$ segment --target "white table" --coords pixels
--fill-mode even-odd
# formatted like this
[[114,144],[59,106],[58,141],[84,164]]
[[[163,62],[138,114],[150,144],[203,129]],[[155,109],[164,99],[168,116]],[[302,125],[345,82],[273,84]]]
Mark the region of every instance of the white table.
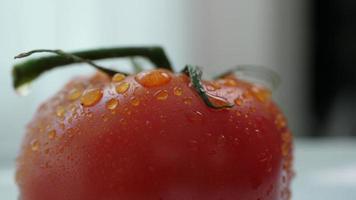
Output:
[[[296,149],[295,154],[296,159],[295,166],[297,174],[293,183],[293,200],[356,200],[356,138],[351,139],[346,139],[298,140],[296,143]],[[0,169],[0,200],[13,200],[17,199],[17,190],[13,180],[14,169]]]

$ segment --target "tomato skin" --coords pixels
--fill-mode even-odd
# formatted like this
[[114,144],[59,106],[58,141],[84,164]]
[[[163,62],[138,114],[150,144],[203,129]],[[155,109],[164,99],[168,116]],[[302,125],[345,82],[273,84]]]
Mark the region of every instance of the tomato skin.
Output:
[[[184,75],[176,75],[166,72],[173,78],[167,83],[153,87],[144,87],[138,83],[134,76],[130,76],[123,80],[131,86],[122,94],[118,94],[114,85],[106,75],[100,74],[90,78],[81,78],[72,81],[54,97],[43,104],[28,127],[27,131],[17,163],[17,180],[20,190],[21,200],[64,199],[72,200],[87,199],[123,199],[127,200],[150,199],[176,200],[187,199],[201,200],[220,199],[246,199],[283,200],[290,197],[289,186],[292,174],[291,169],[291,138],[283,116],[273,102],[269,100],[260,101],[252,89],[255,85],[230,77],[212,82],[203,82],[210,93],[224,98],[232,103],[239,97],[244,102],[229,109],[218,109],[209,108],[190,85],[188,77]],[[96,104],[88,107],[80,105],[80,99],[68,100],[68,92],[79,85],[85,89],[90,87],[101,88],[103,96]],[[112,99],[119,100],[116,109],[108,109],[107,102]],[[63,106],[66,110],[64,116],[57,110]],[[51,130],[55,130],[55,137],[50,136]]]

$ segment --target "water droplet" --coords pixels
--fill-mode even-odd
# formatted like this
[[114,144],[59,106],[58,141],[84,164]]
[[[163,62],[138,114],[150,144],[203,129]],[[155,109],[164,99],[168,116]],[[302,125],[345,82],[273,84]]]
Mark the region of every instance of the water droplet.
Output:
[[33,139],[31,142],[31,150],[34,151],[38,151],[40,147],[40,144],[38,140],[37,139]]
[[275,123],[277,127],[278,128],[280,129],[286,127],[287,122],[286,121],[285,117],[281,114],[279,114],[276,116]]
[[253,97],[253,96],[250,92],[246,90],[242,95],[243,98],[248,99],[252,99]]
[[60,123],[59,125],[62,130],[65,130],[65,124],[64,123]]
[[73,88],[68,94],[67,98],[72,101],[73,101],[79,98],[80,97],[81,97],[83,91],[81,89],[77,88]]
[[167,73],[161,70],[150,70],[152,71],[147,71],[137,74],[135,78],[138,83],[145,87],[152,87],[161,86],[166,84],[170,82],[171,78],[171,76]]
[[136,97],[132,97],[130,101],[131,105],[136,106],[138,106],[140,104],[140,100],[137,98]]
[[240,143],[240,139],[238,138],[234,138],[233,142],[235,145],[239,145]]
[[120,82],[125,79],[126,76],[125,75],[120,73],[116,73],[112,78],[112,82]]
[[218,106],[229,106],[230,104],[226,99],[221,97],[217,96],[207,93],[206,95],[208,96],[209,100],[213,105]]
[[240,98],[236,98],[234,101],[236,105],[241,106],[243,104],[243,100]]
[[57,116],[62,118],[63,116],[64,118],[65,112],[65,108],[62,106],[58,106],[56,110],[56,114]]
[[189,105],[191,105],[192,101],[192,98],[188,97],[187,97],[183,99],[184,104]]
[[110,119],[104,114],[101,116],[103,121],[106,122]]
[[203,113],[202,113],[199,111],[191,111],[187,113],[186,112],[186,116],[188,120],[189,121],[195,123],[199,122],[200,124],[203,120],[203,116],[204,117]]
[[50,152],[50,148],[49,150],[48,148],[44,150],[44,153],[47,154]]
[[184,93],[183,92],[182,88],[178,87],[174,87],[173,92],[174,90],[174,95],[179,96],[180,96]]
[[241,116],[241,112],[239,111],[237,111],[236,114],[237,116]]
[[81,103],[82,105],[87,107],[92,106],[99,102],[101,99],[103,95],[103,94],[102,90],[97,88],[98,89],[90,89],[86,91],[85,92],[81,98]]
[[110,100],[106,102],[106,108],[110,110],[113,110],[118,106],[119,102],[117,99],[113,98],[111,99]]
[[237,84],[236,80],[229,78],[230,79],[226,79],[224,85],[229,86],[233,86],[231,87],[237,86]]
[[167,90],[161,90],[157,91],[154,95],[155,96],[157,100],[166,100],[168,98],[168,94]]
[[48,138],[50,139],[54,139],[56,136],[56,130],[52,129],[54,130],[50,130],[48,133]]
[[263,103],[269,100],[270,99],[272,94],[271,91],[265,88],[262,88],[260,87],[255,86],[251,88],[251,89],[258,101],[262,102]]
[[221,89],[221,86],[217,83],[215,82],[211,82],[206,85],[206,89],[209,91],[214,91],[218,89]]
[[116,87],[116,92],[120,94],[123,94],[124,93],[129,89],[130,85],[128,82],[123,82],[119,83]]

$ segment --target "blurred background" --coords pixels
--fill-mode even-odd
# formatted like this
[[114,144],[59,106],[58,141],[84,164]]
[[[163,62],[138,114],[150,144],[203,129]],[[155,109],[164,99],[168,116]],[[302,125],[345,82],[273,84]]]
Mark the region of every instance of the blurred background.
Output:
[[291,129],[297,138],[296,147],[296,159],[297,177],[294,183],[294,199],[336,199],[343,195],[344,199],[356,199],[356,140],[356,38],[356,1],[346,0],[300,0],[296,1],[274,0],[191,0],[154,0],[148,1],[132,0],[128,1],[118,0],[57,0],[1,0],[0,5],[0,128],[0,170],[0,191],[0,200],[3,194],[9,199],[15,199],[16,193],[12,179],[15,158],[26,123],[30,120],[38,105],[53,94],[74,75],[93,73],[92,68],[80,65],[62,70],[54,70],[41,77],[32,84],[31,95],[21,98],[14,92],[11,82],[11,68],[14,63],[13,56],[21,52],[37,48],[62,49],[67,51],[101,47],[137,45],[163,45],[178,72],[188,63],[202,65],[206,73],[213,74],[226,70],[237,64],[253,64],[262,65],[279,73],[282,78],[282,84],[274,94],[275,99],[287,116]]

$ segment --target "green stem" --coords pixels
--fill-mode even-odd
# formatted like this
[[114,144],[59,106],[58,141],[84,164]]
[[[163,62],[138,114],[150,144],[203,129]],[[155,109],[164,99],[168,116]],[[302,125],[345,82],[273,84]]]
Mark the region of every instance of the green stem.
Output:
[[191,65],[187,65],[183,70],[183,73],[187,74],[190,78],[192,84],[194,88],[202,99],[206,105],[212,108],[217,109],[229,108],[233,107],[233,104],[227,103],[224,105],[218,106],[211,102],[208,95],[201,82],[202,76],[202,71],[199,67]]
[[140,56],[144,57],[148,59],[157,67],[168,69],[172,71],[172,67],[165,53],[161,47],[122,47],[120,48],[112,48],[98,49],[76,52],[70,53],[66,53],[60,50],[48,50],[44,49],[36,50],[20,54],[14,58],[22,58],[30,55],[34,53],[43,52],[49,52],[59,54],[56,56],[50,56],[34,59],[29,60],[15,65],[13,69],[13,84],[15,88],[19,87],[34,80],[43,73],[54,68],[70,64],[84,62],[90,65],[111,75],[118,71],[111,70],[100,66],[91,61],[96,60],[108,58],[130,57],[135,56]]

